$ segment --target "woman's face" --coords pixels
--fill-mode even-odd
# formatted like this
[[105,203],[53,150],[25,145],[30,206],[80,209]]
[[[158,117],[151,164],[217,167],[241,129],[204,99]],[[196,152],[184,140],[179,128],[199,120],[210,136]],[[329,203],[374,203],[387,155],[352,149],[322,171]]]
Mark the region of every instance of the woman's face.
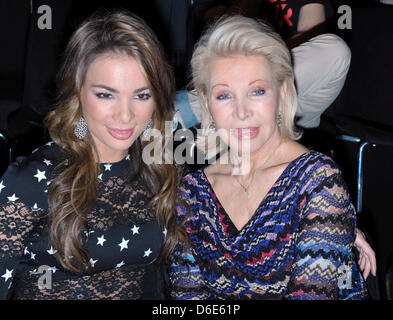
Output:
[[82,88],[81,94],[83,114],[97,150],[100,162],[113,162],[120,161],[127,153],[129,148],[143,131],[152,115],[155,105],[146,81],[136,60],[122,55],[103,55],[94,60],[89,67]]
[[215,123],[216,129],[220,129],[220,135],[226,143],[236,150],[247,153],[256,152],[268,142],[280,138],[277,123],[277,117],[279,112],[280,96],[283,92],[274,77],[270,65],[264,57],[258,56],[239,56],[213,60],[210,65],[206,100],[208,108]]

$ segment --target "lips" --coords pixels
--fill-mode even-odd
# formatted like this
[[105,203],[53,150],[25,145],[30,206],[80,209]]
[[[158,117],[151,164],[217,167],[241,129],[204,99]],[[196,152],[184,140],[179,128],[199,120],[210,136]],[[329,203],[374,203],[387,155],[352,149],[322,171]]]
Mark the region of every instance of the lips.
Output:
[[252,139],[256,137],[258,135],[259,131],[259,127],[243,127],[241,128],[231,129],[232,134],[239,139]]
[[108,127],[107,129],[110,135],[114,138],[118,140],[126,140],[130,138],[134,131],[134,129],[126,129],[110,128]]

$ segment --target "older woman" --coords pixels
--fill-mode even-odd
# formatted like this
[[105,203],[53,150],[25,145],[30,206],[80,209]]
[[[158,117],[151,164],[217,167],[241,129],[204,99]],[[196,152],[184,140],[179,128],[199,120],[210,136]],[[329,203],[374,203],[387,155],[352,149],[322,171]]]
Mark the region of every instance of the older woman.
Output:
[[165,60],[159,43],[149,27],[139,18],[123,12],[110,12],[90,17],[76,30],[68,44],[60,72],[58,107],[49,114],[47,121],[52,141],[27,157],[17,159],[8,169],[0,181],[0,299],[161,299],[165,297],[161,269],[157,262],[159,257],[165,258],[185,232],[173,222],[177,191],[177,174],[174,166],[158,164],[146,165],[142,160],[142,148],[148,143],[140,137],[155,128],[164,134],[165,120],[172,121],[174,94],[173,74]]
[[339,168],[329,157],[306,148],[296,142],[300,135],[293,127],[297,101],[289,52],[281,38],[266,25],[248,18],[233,16],[220,20],[202,37],[193,54],[192,63],[194,84],[208,113],[202,126],[204,130],[199,145],[203,145],[215,134],[229,147],[228,153],[223,153],[218,161],[184,177],[180,191],[188,206],[178,206],[177,215],[178,222],[183,224],[190,237],[191,251],[179,251],[174,254],[176,260],[171,269],[172,295],[178,299],[204,298],[211,299],[362,299],[367,296],[364,282],[353,258],[352,249],[355,238],[356,214]]

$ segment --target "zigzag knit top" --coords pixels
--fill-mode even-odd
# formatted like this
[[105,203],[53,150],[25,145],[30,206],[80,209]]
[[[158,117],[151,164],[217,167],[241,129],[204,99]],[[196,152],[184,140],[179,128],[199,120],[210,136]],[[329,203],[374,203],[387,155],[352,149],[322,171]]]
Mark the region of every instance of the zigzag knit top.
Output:
[[356,214],[340,170],[331,158],[315,151],[309,151],[291,162],[276,181],[248,223],[239,231],[223,208],[202,169],[184,177],[180,192],[190,205],[190,213],[186,216],[186,208],[178,205],[177,216],[178,222],[184,221],[192,244],[191,249],[182,250],[179,246],[170,273],[172,297],[176,299],[365,299],[367,295],[365,284],[354,260],[352,249],[355,236]]

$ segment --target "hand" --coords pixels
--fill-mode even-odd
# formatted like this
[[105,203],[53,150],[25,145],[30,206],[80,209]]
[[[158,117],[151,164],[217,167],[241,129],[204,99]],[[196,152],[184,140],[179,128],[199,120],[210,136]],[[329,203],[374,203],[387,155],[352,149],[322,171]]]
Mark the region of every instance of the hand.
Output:
[[356,237],[354,245],[355,245],[359,252],[359,259],[358,263],[361,271],[363,271],[363,276],[364,280],[366,280],[370,272],[376,277],[376,260],[375,253],[371,247],[366,240],[363,232],[356,228]]

